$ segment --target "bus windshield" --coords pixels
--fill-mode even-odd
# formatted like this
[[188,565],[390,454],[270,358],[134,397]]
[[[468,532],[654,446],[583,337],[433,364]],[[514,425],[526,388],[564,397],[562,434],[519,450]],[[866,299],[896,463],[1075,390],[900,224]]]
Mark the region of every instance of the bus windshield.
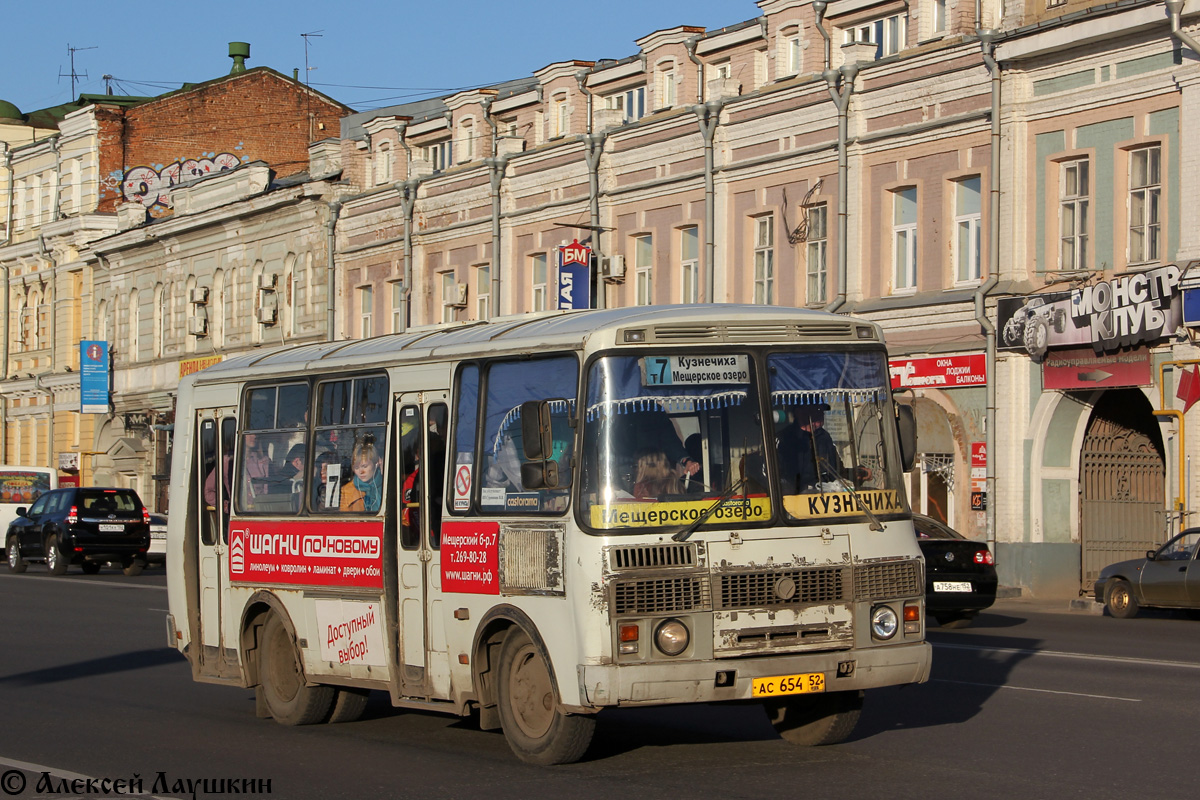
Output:
[[[583,413],[583,443],[579,501],[580,520],[590,528],[604,530],[760,525],[774,519],[780,507],[784,521],[797,525],[820,519],[861,518],[904,511],[894,436],[886,435],[885,420],[891,421],[885,356],[880,352],[776,352],[766,356],[767,386],[762,387],[752,353],[612,355],[595,360],[589,369]],[[760,411],[765,404],[771,411],[769,434],[765,434]]]
[[786,519],[805,520],[905,512],[905,496],[901,489],[902,470],[894,446],[894,421],[890,406],[890,384],[884,354],[875,352],[797,352],[769,354],[767,364],[778,482]]

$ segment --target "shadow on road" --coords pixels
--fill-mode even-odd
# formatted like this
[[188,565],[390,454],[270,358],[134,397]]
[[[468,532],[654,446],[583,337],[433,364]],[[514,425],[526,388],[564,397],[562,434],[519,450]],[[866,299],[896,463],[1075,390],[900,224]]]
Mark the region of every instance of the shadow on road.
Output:
[[182,662],[183,656],[175,650],[166,648],[157,648],[124,653],[0,677],[0,685],[33,686],[94,677],[98,675],[124,672]]

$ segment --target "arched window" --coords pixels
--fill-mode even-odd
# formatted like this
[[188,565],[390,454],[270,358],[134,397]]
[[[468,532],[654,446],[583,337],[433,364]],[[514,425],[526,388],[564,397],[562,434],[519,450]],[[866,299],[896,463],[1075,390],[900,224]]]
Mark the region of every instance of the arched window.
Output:
[[129,321],[128,336],[128,345],[127,362],[135,362],[138,358],[140,318],[140,305],[138,289],[133,289],[129,296],[129,308],[127,317]]
[[161,357],[164,350],[167,320],[170,312],[166,309],[169,288],[161,284],[157,284],[154,289],[153,304],[154,324],[153,329],[152,352],[155,357]]
[[210,328],[210,334],[214,347],[219,348],[223,345],[226,318],[223,296],[225,280],[224,272],[218,268],[213,275],[213,285],[209,308],[211,309]]
[[96,318],[94,322],[94,329],[97,340],[104,341],[108,341],[108,306],[107,301],[102,301],[97,305]]
[[374,183],[377,185],[388,183],[392,181],[392,157],[391,144],[388,142],[382,142],[375,147],[374,162]]

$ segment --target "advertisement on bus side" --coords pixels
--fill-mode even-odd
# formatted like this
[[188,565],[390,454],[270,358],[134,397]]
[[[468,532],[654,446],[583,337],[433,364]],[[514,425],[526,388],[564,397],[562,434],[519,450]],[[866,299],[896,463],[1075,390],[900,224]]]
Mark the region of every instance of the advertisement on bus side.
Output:
[[382,522],[370,521],[306,520],[272,520],[238,519],[230,525],[229,568],[231,581],[238,583],[278,583],[311,586],[339,586],[382,590]]

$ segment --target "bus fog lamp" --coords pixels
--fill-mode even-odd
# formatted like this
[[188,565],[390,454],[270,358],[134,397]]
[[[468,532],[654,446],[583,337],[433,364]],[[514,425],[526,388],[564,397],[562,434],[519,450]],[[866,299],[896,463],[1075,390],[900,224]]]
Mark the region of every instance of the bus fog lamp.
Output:
[[896,634],[898,626],[898,619],[894,610],[887,606],[879,606],[872,611],[871,620],[871,629],[874,636],[879,639],[889,639]]
[[687,649],[690,639],[690,634],[685,624],[677,619],[668,619],[660,624],[655,631],[655,644],[662,653],[669,656],[676,656],[682,653]]

